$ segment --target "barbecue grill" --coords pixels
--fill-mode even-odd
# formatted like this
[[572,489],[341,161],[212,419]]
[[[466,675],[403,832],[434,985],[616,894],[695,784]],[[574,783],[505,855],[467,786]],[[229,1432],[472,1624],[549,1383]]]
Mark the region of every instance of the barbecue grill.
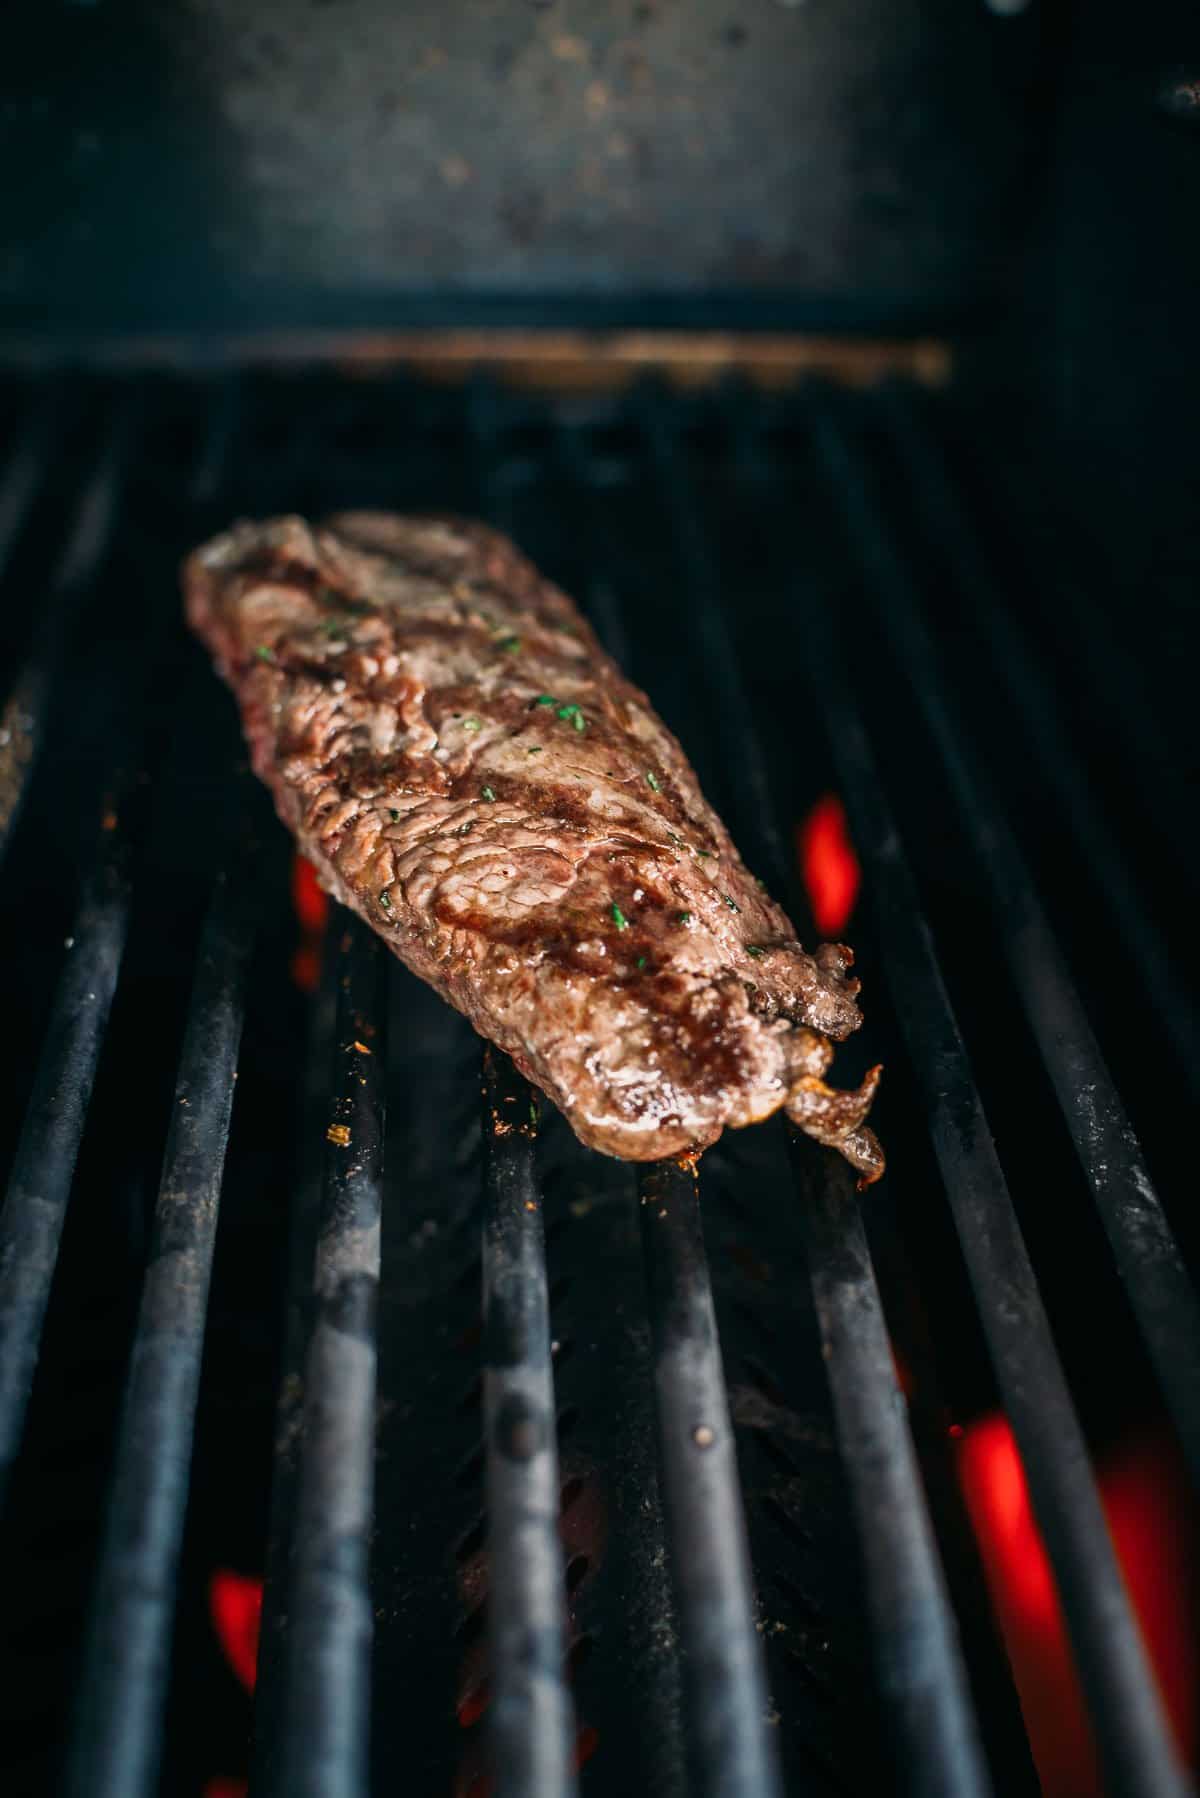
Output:
[[[292,335],[298,300],[205,338],[166,288],[156,337],[114,276],[87,317],[58,298],[39,332],[18,294],[0,364],[0,996],[11,1060],[0,1111],[0,1562],[7,1596],[0,1746],[6,1792],[353,1798],[395,1786],[464,1798],[628,1794],[1183,1794],[1198,1742],[1194,1480],[1200,1472],[1199,1243],[1183,1180],[1200,1047],[1181,958],[1197,877],[1179,673],[1157,667],[1104,532],[1078,528],[1084,450],[1068,474],[1028,443],[1028,420],[1055,414],[1049,382],[1019,417],[1001,394],[1012,347],[991,331],[945,330],[928,268],[910,306],[794,306],[775,296],[371,303]],[[567,590],[678,735],[753,871],[785,902],[805,942],[846,933],[857,949],[866,1027],[838,1056],[845,1084],[880,1059],[887,1181],[861,1196],[846,1165],[776,1120],[726,1137],[692,1165],[629,1166],[585,1151],[556,1113],[346,912],[324,905],[249,772],[233,706],[181,622],[178,562],[231,517],[372,507],[485,515]],[[1095,428],[1078,396],[1057,409],[1066,440]]]

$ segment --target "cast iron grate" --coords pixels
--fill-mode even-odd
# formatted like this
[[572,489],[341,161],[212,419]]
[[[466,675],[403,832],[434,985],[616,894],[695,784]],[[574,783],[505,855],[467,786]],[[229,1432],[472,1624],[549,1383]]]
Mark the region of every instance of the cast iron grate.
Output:
[[[6,706],[0,729],[0,904],[10,945],[4,992],[9,1043],[27,1045],[0,1104],[9,1182],[0,1228],[0,1551],[13,1595],[4,1735],[14,1788],[119,1795],[210,1790],[214,1751],[257,1792],[357,1794],[395,1782],[456,1793],[1026,1791],[1036,1778],[953,1471],[952,1421],[998,1401],[1018,1443],[1111,1789],[1162,1795],[1186,1784],[1104,1520],[1093,1465],[1112,1433],[1165,1407],[1193,1472],[1200,1464],[1200,1321],[1171,1194],[1176,1116],[1192,1095],[1194,1015],[1163,945],[1191,901],[1161,721],[1142,718],[1102,603],[1029,603],[948,419],[915,392],[673,395],[650,386],[604,400],[559,400],[316,374],[12,384],[0,488]],[[586,1154],[502,1062],[483,1061],[471,1033],[342,916],[328,925],[321,990],[306,1002],[290,982],[287,847],[244,771],[232,711],[179,625],[174,567],[185,549],[229,515],[349,504],[485,511],[573,591],[678,731],[748,857],[813,935],[790,828],[828,785],[844,798],[870,908],[853,925],[865,967],[869,1044],[890,1066],[882,1120],[894,1171],[861,1208],[842,1165],[772,1126],[726,1141],[700,1167],[630,1170]],[[216,1554],[266,1569],[253,1751],[208,1726],[216,1676],[196,1656],[204,1580]],[[1157,1055],[1135,1054],[1107,973],[1115,932]],[[1094,680],[1055,685],[1070,630],[1086,629]],[[1120,756],[1078,697],[1120,694]],[[324,1141],[336,1122],[351,1126],[352,1157]]]

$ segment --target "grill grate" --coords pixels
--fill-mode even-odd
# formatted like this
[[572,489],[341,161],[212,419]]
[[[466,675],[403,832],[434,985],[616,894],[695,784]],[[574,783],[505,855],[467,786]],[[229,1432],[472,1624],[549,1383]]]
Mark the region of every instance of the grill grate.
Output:
[[[463,393],[315,375],[21,386],[0,480],[0,578],[46,600],[6,626],[0,908],[31,951],[6,973],[8,1009],[41,1056],[0,1101],[12,1167],[0,1227],[0,1469],[5,1567],[31,1560],[74,1365],[97,1328],[126,1369],[103,1530],[86,1529],[62,1589],[23,1765],[28,1790],[51,1790],[62,1731],[68,1789],[81,1796],[203,1789],[193,1593],[211,1557],[221,1368],[264,1395],[247,1425],[260,1476],[241,1525],[266,1568],[252,1790],[351,1795],[395,1780],[482,1798],[489,1731],[500,1793],[1032,1790],[1028,1749],[947,1464],[945,1418],[990,1404],[993,1378],[1023,1459],[1111,1789],[1158,1796],[1186,1786],[1106,1524],[1092,1464],[1110,1431],[1154,1410],[1156,1377],[1193,1469],[1199,1467],[1200,1313],[1168,1210],[1176,1113],[1194,1076],[1187,998],[1168,981],[1161,935],[1183,884],[1155,818],[1092,780],[1088,746],[1046,709],[1053,650],[1003,577],[940,416],[913,393],[672,396],[651,386],[602,400],[518,398],[478,378]],[[477,1046],[468,1028],[388,961],[366,929],[334,919],[320,994],[305,1008],[287,984],[282,837],[243,774],[231,711],[178,623],[173,563],[225,513],[351,504],[483,510],[583,600],[612,649],[660,702],[749,858],[814,934],[785,829],[830,779],[845,799],[872,912],[853,926],[866,962],[871,1046],[890,1063],[883,1127],[894,1171],[861,1211],[842,1166],[773,1125],[718,1145],[699,1170],[630,1170],[586,1154],[503,1063],[486,1060],[480,1125]],[[1101,975],[1115,926],[1170,1053],[1143,1072],[1113,1022]],[[102,1223],[127,1306],[102,1320],[84,1231]],[[1023,718],[1044,780],[996,752]],[[963,1258],[937,1236],[933,1153]],[[893,1351],[910,1360],[919,1392],[900,1400]],[[1110,1385],[1100,1404],[1080,1386],[1090,1361]],[[39,1602],[27,1578],[13,1614],[28,1626]],[[270,1516],[265,1463],[277,1393]],[[78,1490],[103,1491],[105,1455]],[[324,1139],[345,1122],[353,1152]]]
[[549,1301],[540,1188],[534,1161],[535,1104],[530,1087],[490,1052],[485,1057],[485,1211],[483,1240],[484,1434],[486,1444],[490,1622],[495,1752],[515,1790],[575,1791],[573,1710],[564,1677],[566,1647],[562,1598],[563,1568],[557,1528],[560,1485],[555,1438]]
[[197,973],[182,1052],[115,1457],[112,1488],[83,1660],[78,1725],[71,1743],[65,1788],[70,1792],[133,1792],[151,1789],[155,1769],[210,1276],[243,1019],[245,970],[250,946],[246,895],[222,876],[198,950]]
[[[302,1794],[361,1790],[366,1777],[371,1617],[367,1563],[376,1379],[376,1320],[380,1249],[384,1112],[382,1067],[387,1042],[380,1000],[383,953],[377,939],[355,920],[341,938],[332,1089],[334,1093],[315,1254],[314,1307],[306,1361],[292,1537],[287,1572],[287,1620],[279,1716],[279,1789]],[[331,1139],[344,1130],[348,1153]]]

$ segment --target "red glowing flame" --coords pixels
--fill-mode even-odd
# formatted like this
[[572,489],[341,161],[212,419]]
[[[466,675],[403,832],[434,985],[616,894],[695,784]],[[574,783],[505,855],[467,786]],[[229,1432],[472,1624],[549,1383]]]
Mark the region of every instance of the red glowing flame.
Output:
[[294,984],[303,992],[310,995],[316,992],[320,981],[321,958],[319,948],[303,943],[294,952],[291,963],[291,976]]
[[1197,1694],[1200,1689],[1200,1608],[1196,1601],[1194,1520],[1186,1474],[1168,1439],[1163,1436],[1145,1439],[1124,1448],[1106,1467],[1101,1482],[1104,1504],[1124,1575],[1137,1611],[1182,1757],[1194,1769],[1200,1742]]
[[212,1574],[209,1584],[210,1612],[215,1630],[229,1665],[243,1686],[250,1692],[255,1687],[262,1604],[262,1580],[226,1569],[218,1569]]
[[295,854],[292,865],[292,893],[294,909],[301,926],[306,932],[321,935],[328,919],[329,899],[319,885],[314,867],[303,857]]
[[[960,1478],[996,1613],[1007,1648],[1032,1749],[1045,1798],[1094,1798],[1103,1788],[1093,1736],[1075,1670],[1050,1565],[1031,1507],[1024,1472],[1008,1421],[998,1413],[955,1431]],[[1182,1754],[1191,1759],[1196,1750],[1196,1622],[1189,1586],[1186,1481],[1166,1444],[1156,1441],[1129,1448],[1100,1475],[1101,1492],[1119,1557]]]
[[[455,1790],[463,1798],[494,1798],[496,1786],[494,1776],[486,1771],[462,1775]],[[582,1770],[598,1749],[600,1741],[599,1733],[593,1726],[585,1724],[578,1729],[575,1747],[575,1770]]]
[[234,1776],[214,1776],[205,1783],[203,1790],[203,1798],[247,1798],[249,1787],[246,1778]]
[[470,1690],[457,1706],[457,1714],[459,1725],[464,1729],[471,1729],[484,1714],[490,1701],[490,1688],[486,1679]]
[[599,1746],[600,1740],[599,1731],[592,1726],[585,1724],[578,1731],[576,1742],[576,1769],[581,1770],[594,1755]]
[[817,928],[823,936],[836,938],[845,928],[853,912],[861,883],[860,866],[848,833],[844,808],[837,795],[831,793],[821,796],[797,830],[797,845],[801,872]]
[[293,906],[300,932],[300,942],[292,958],[291,971],[293,981],[303,992],[314,993],[319,983],[321,959],[321,946],[329,911],[329,899],[319,885],[312,865],[300,855],[294,855],[292,865],[291,887]]

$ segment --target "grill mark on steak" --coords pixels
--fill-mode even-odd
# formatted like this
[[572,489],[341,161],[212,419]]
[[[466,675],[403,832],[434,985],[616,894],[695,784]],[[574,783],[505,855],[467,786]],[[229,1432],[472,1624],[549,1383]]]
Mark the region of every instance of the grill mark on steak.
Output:
[[747,871],[722,824],[706,803],[679,745],[570,604],[504,538],[477,523],[350,513],[314,530],[296,517],[239,526],[193,553],[183,569],[188,616],[238,697],[254,766],[325,886],[369,922],[408,965],[458,1007],[561,1107],[583,1142],[636,1161],[697,1151],[722,1133],[783,1108],[810,1136],[838,1147],[868,1180],[882,1172],[882,1153],[864,1122],[879,1070],[850,1093],[824,1084],[834,1044],[860,1024],[850,950],[831,944],[806,954],[785,915]]

